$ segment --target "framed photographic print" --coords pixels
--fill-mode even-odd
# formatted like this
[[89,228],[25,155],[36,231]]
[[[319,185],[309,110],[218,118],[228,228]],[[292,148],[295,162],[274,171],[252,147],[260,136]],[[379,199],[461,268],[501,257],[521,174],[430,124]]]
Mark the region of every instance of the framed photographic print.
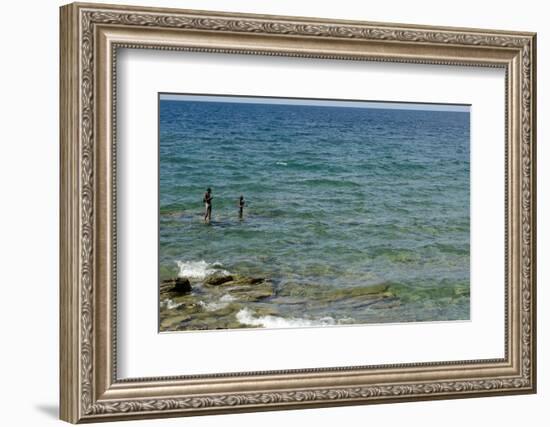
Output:
[[351,101],[347,100],[159,93],[159,189],[160,332],[244,328],[283,328],[470,319],[470,250],[469,155],[470,105]]
[[61,7],[61,418],[72,423],[84,422],[527,393],[536,392],[536,311],[535,34],[528,33],[88,4],[73,4]]

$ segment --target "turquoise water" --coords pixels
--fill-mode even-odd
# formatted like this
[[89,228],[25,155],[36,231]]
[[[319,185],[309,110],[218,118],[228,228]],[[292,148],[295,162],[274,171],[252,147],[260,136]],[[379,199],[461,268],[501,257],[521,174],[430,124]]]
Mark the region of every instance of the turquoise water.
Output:
[[[268,300],[239,305],[240,321],[258,326],[390,322],[469,319],[470,226],[469,199],[469,113],[459,112],[183,101],[161,100],[160,105],[160,242],[159,265],[161,280],[180,275],[199,284],[210,273],[221,270],[238,275],[270,278],[277,293]],[[389,286],[392,298],[382,305],[356,305],[349,298],[341,299],[338,290],[357,289],[381,284]],[[203,197],[206,187],[212,187],[213,197],[212,223],[203,223]],[[255,305],[276,307],[275,311],[261,320]],[[246,201],[243,220],[238,217],[238,198],[242,194]]]

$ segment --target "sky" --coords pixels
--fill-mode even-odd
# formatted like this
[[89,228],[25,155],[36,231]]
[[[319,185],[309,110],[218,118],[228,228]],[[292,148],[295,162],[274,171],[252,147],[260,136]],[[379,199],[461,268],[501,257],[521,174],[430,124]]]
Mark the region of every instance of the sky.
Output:
[[267,104],[292,105],[317,106],[360,108],[395,109],[404,110],[442,111],[465,112],[470,112],[471,105],[467,104],[450,104],[428,103],[395,102],[379,101],[361,101],[339,100],[308,99],[275,97],[271,98],[267,97],[233,96],[226,96],[186,94],[159,93],[160,100],[215,102],[242,103]]

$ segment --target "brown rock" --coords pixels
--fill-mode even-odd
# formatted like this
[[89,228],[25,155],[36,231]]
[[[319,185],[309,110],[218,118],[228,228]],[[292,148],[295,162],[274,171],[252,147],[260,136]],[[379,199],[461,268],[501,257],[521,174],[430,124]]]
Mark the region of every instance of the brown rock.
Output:
[[214,275],[209,276],[204,282],[205,285],[210,286],[218,286],[223,284],[229,282],[233,281],[233,276],[229,275],[218,274],[214,274]]
[[173,292],[179,294],[183,294],[190,293],[192,289],[191,285],[188,279],[179,277],[172,279],[164,280],[161,285],[161,292]]

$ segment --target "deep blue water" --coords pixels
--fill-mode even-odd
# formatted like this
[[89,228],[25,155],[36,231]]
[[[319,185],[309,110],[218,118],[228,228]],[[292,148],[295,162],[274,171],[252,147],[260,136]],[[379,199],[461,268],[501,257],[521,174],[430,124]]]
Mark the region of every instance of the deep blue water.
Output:
[[[354,309],[348,304],[328,304],[308,310],[308,305],[281,305],[277,315],[283,318],[314,320],[327,317],[347,323],[469,319],[470,231],[469,184],[470,180],[469,113],[457,112],[184,101],[161,100],[160,105],[160,279],[179,275],[199,280],[213,270],[222,269],[235,274],[268,277],[282,290],[286,286],[318,288],[349,288],[391,283],[401,297],[400,303],[384,310]],[[204,208],[202,200],[206,187],[211,187],[214,195],[212,223],[206,226],[202,219]],[[241,193],[246,200],[244,220],[239,220],[237,203]],[[247,314],[254,315],[253,303]]]

